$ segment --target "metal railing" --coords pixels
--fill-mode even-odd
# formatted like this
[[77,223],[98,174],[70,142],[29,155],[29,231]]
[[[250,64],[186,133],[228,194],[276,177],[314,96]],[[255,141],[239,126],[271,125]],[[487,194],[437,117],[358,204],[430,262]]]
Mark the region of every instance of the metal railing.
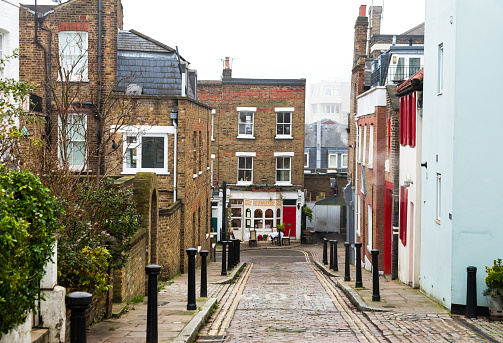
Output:
[[413,65],[394,65],[390,66],[385,70],[382,68],[375,69],[371,74],[371,87],[382,86],[390,84],[398,84],[406,80],[412,76],[424,66],[415,64]]

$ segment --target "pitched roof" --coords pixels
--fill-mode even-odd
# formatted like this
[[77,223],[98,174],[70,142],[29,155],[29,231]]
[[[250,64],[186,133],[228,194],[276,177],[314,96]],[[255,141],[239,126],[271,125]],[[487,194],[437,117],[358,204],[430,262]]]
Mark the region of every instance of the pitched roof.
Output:
[[[317,139],[316,140],[317,130],[317,124],[321,122],[321,148],[348,148],[348,138],[347,125],[325,119],[309,124],[305,124],[305,147],[308,148],[312,147],[316,147]],[[326,122],[330,122],[326,124]]]
[[408,30],[401,34],[402,35],[424,35],[425,29],[425,22],[422,23]]
[[396,90],[398,95],[402,95],[411,91],[415,90],[418,85],[422,85],[423,80],[424,76],[424,68],[421,68],[420,70],[413,75],[407,80],[398,86]]
[[176,51],[172,48],[139,32],[135,30],[119,30],[118,39],[118,50],[134,51],[151,52],[159,52],[164,53],[168,52],[171,53]]

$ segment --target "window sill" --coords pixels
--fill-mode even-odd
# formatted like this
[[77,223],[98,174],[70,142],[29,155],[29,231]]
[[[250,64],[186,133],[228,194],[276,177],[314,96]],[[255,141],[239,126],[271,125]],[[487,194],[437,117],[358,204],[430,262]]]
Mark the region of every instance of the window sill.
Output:
[[[120,173],[123,175],[134,175],[139,172],[147,172],[146,170],[135,170],[131,171],[127,170]],[[160,171],[156,171],[148,170],[148,172],[155,172],[158,175],[170,175],[170,172]]]
[[249,181],[237,181],[236,186],[247,186],[252,185],[253,182]]
[[235,138],[240,139],[255,139],[255,137],[251,135],[239,135]]
[[292,186],[292,184],[290,183],[275,183],[274,186]]
[[293,138],[293,136],[289,135],[279,135],[275,136],[275,139],[282,140],[292,140]]

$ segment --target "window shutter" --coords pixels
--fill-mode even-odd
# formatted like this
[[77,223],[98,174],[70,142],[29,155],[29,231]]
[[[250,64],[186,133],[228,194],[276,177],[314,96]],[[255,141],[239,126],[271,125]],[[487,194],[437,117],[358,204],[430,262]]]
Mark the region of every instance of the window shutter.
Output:
[[416,103],[416,92],[414,92],[413,94],[412,92],[412,97],[411,101],[412,105],[411,127],[412,134],[411,137],[411,146],[414,147],[415,147],[416,143],[416,112],[417,108]]
[[408,189],[405,187],[401,186],[400,191],[400,213],[399,217],[400,221],[400,226],[399,230],[400,236],[400,241],[401,239],[403,245],[406,246],[407,236],[407,215],[408,193]]

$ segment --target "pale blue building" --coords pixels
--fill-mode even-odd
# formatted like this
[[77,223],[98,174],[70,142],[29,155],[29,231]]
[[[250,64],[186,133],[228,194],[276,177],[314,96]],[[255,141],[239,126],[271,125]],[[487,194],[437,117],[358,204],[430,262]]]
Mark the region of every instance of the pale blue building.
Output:
[[485,265],[492,265],[494,259],[503,257],[503,205],[498,201],[503,192],[502,174],[503,154],[500,147],[503,116],[501,101],[501,86],[503,79],[503,69],[496,63],[503,54],[502,34],[503,30],[503,2],[495,0],[474,1],[464,0],[426,0],[424,99],[422,141],[422,162],[428,166],[422,168],[421,250],[420,283],[422,290],[455,313],[464,312],[466,301],[467,266],[477,266],[477,288],[478,306],[488,306],[482,293],[485,288]]

